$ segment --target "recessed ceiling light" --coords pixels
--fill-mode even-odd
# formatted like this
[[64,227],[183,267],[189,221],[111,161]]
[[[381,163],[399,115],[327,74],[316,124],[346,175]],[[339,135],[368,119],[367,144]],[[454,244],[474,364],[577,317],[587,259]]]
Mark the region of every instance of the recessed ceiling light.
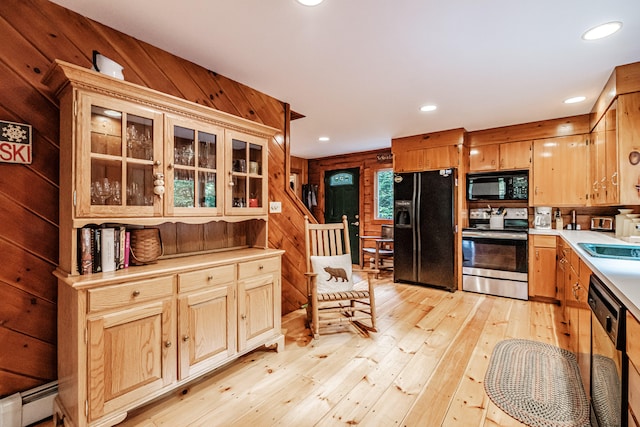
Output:
[[301,4],[307,6],[315,6],[321,3],[322,3],[323,0],[296,0]]
[[622,26],[622,22],[617,21],[614,21],[599,25],[588,30],[581,36],[585,40],[595,40],[599,39],[604,38],[613,34],[619,30]]
[[583,101],[587,98],[584,96],[575,96],[577,97],[572,97],[565,100],[564,101],[565,104],[569,104],[578,103]]
[[330,140],[330,138],[326,136],[322,136],[318,138],[318,141],[321,142],[329,142]]
[[420,106],[420,111],[424,112],[428,112],[433,111],[437,109],[437,106],[435,105],[425,105],[421,107]]

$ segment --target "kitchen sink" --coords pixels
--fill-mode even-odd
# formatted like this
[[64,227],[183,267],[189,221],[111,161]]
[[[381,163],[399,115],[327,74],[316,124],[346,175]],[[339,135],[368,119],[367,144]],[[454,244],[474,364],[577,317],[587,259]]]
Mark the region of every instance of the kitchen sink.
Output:
[[610,258],[630,260],[636,260],[640,261],[640,246],[607,244],[585,243],[578,243],[578,245],[584,249],[589,255],[596,257]]

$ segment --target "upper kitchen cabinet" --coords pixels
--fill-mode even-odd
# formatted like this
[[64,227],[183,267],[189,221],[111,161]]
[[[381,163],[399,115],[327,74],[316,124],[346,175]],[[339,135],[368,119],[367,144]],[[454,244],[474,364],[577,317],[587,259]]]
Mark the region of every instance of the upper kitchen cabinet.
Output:
[[460,165],[461,147],[463,144],[465,132],[463,128],[427,134],[392,139],[393,167],[395,172],[416,172],[449,168],[458,168]]
[[531,141],[518,141],[506,143],[481,145],[470,148],[469,154],[470,166],[469,170],[474,172],[479,171],[513,170],[516,169],[529,169],[531,164]]
[[593,204],[610,205],[635,205],[640,204],[640,137],[640,61],[615,68],[592,110],[590,127],[595,145],[591,150],[591,167],[590,190],[594,193]]
[[533,144],[533,171],[530,183],[529,201],[531,206],[586,206],[588,193],[588,171],[587,164],[588,154],[587,137],[583,135],[572,136],[535,140]]
[[618,163],[617,140],[617,116],[616,111],[617,101],[614,101],[606,113],[591,132],[589,152],[590,170],[590,176],[589,180],[590,184],[591,205],[613,205],[618,204],[619,199],[618,178]]

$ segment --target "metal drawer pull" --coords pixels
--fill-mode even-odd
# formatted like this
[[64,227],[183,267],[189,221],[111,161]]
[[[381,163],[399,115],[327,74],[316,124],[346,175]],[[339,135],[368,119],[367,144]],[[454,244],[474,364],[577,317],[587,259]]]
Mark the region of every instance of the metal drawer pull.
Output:
[[264,267],[263,265],[259,265],[259,269],[261,270],[265,268]]
[[212,281],[213,279],[213,275],[209,275],[207,278],[208,281]]
[[186,336],[182,336],[184,337],[182,338],[184,342],[188,342],[190,338],[188,335],[184,335]]
[[134,297],[138,297],[140,295],[140,291],[139,290],[135,290],[132,292],[132,296]]
[[171,341],[166,341],[165,343],[165,347],[168,348],[172,346],[172,345]]

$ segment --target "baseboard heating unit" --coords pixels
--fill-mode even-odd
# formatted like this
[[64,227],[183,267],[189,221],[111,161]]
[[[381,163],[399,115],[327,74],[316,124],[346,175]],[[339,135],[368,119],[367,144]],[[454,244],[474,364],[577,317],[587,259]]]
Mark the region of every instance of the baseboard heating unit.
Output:
[[51,416],[53,412],[53,403],[58,391],[58,386],[57,382],[52,382],[21,393],[16,393],[0,400],[0,427],[23,427],[27,426]]

